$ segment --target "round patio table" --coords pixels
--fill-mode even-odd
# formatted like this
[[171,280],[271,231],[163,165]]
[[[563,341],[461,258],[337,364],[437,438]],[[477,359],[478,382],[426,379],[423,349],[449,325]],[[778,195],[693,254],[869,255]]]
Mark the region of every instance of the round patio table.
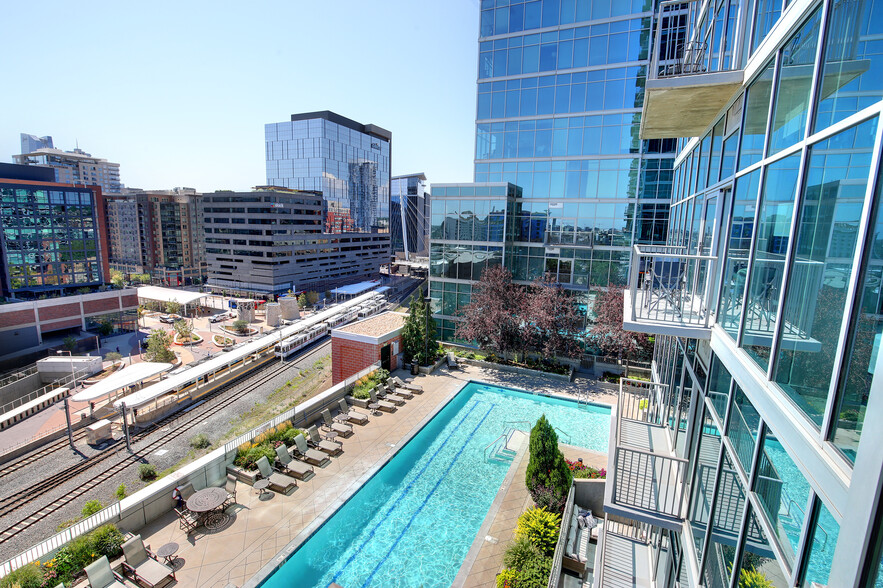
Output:
[[187,501],[186,506],[191,512],[198,513],[204,526],[210,530],[214,530],[222,526],[227,521],[227,517],[224,513],[214,512],[226,502],[227,494],[225,488],[213,487],[209,487],[194,493]]
[[163,557],[167,564],[174,566],[175,555],[179,547],[178,543],[172,542],[162,545],[156,552],[157,557]]

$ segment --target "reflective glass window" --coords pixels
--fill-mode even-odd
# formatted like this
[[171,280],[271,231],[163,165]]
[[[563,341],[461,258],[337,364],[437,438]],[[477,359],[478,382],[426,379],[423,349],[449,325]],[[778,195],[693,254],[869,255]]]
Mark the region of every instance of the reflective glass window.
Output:
[[840,527],[824,503],[817,499],[817,505],[815,520],[810,532],[809,540],[811,545],[801,583],[802,588],[812,588],[816,586],[825,586],[829,585],[830,568],[834,557],[834,551],[839,534]]
[[877,119],[872,119],[834,136],[812,147],[799,211],[794,258],[782,311],[783,327],[775,380],[818,427],[822,423],[847,297],[847,289],[852,269],[860,217],[864,202]]
[[753,259],[743,321],[744,325],[741,345],[764,370],[768,367],[772,338],[776,328],[779,316],[778,300],[781,287],[790,229],[793,217],[800,155],[795,154],[767,166],[758,213],[758,230],[755,236]]
[[699,443],[695,465],[694,478],[692,492],[692,500],[689,517],[696,548],[697,555],[701,560],[703,546],[716,480],[717,467],[720,457],[721,438],[718,430],[706,408],[699,439]]
[[760,423],[760,416],[740,387],[736,384],[730,418],[728,422],[727,435],[733,445],[737,458],[747,476],[750,472]]
[[761,170],[756,170],[742,177],[735,182],[734,201],[730,224],[723,278],[721,286],[719,320],[723,328],[735,339],[737,335],[743,311],[748,262],[753,233],[753,225]]
[[803,139],[805,135],[806,120],[809,110],[809,103],[812,86],[812,71],[818,43],[820,15],[820,9],[817,9],[786,43],[782,50],[782,56],[775,98],[769,153],[773,154]]
[[775,554],[769,544],[766,534],[760,525],[757,517],[752,511],[749,515],[747,534],[742,558],[739,567],[739,575],[736,586],[762,586],[766,588],[785,588],[789,586],[787,578],[778,564]]
[[744,121],[741,129],[742,139],[738,168],[743,169],[761,160],[763,155],[763,148],[764,140],[767,129],[767,120],[769,115],[770,95],[774,74],[774,62],[770,61],[759,76],[748,87],[744,110]]
[[745,494],[728,453],[724,452],[724,458],[717,488],[716,506],[711,527],[711,543],[703,558],[702,578],[708,588],[728,588],[735,558],[736,544],[742,524],[745,501]]
[[725,420],[730,391],[730,386],[732,378],[725,366],[715,355],[711,362],[710,376],[708,381],[706,395],[710,401],[719,422],[723,424]]
[[781,14],[781,0],[757,0],[755,16],[753,23],[754,28],[751,47],[753,52],[760,44],[778,20]]
[[883,31],[883,2],[876,0],[859,3],[860,10],[851,2],[834,2],[827,27],[825,51],[825,61],[822,71],[823,87],[829,90],[820,97],[815,124],[815,131],[820,130],[849,116],[880,99],[883,94],[883,77],[877,74],[883,69],[883,45],[879,42]]

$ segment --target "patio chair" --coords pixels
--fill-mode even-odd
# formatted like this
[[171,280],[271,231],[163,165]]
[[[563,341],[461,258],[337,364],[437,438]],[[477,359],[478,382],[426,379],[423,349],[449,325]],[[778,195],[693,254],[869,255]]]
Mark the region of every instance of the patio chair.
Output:
[[268,480],[270,489],[286,494],[293,488],[297,488],[297,481],[291,477],[276,471],[274,471],[265,455],[256,462],[260,475],[264,478]]
[[409,382],[405,382],[396,376],[392,376],[391,381],[397,386],[409,390],[417,394],[422,394],[424,390],[421,386]]
[[300,461],[293,459],[287,448],[282,446],[276,448],[277,460],[281,465],[282,469],[293,475],[298,479],[305,480],[314,475],[314,470],[312,466]]
[[184,511],[176,508],[175,512],[178,517],[180,529],[188,535],[194,531],[199,526],[199,522],[198,518],[188,511]]
[[447,355],[447,364],[449,369],[461,369],[459,364],[454,353],[450,352]]
[[329,409],[324,409],[321,414],[325,427],[339,434],[344,437],[347,437],[353,434],[353,430],[351,425],[344,424],[340,422],[336,422],[332,418]]
[[196,492],[191,482],[177,488],[181,494],[182,498],[185,502]]
[[393,404],[389,402],[379,400],[373,387],[369,392],[370,397],[372,404],[377,404],[379,409],[383,411],[389,412],[393,412],[397,410],[397,407]]
[[227,493],[227,498],[221,508],[222,510],[226,510],[230,506],[236,503],[236,477],[231,474],[227,474],[225,486],[225,489]]
[[367,415],[359,412],[353,411],[344,398],[340,398],[338,402],[340,409],[340,414],[345,415],[348,421],[363,425],[367,423],[368,419]]
[[89,581],[89,585],[93,588],[127,588],[122,577],[117,574],[111,569],[107,556],[103,556],[85,567],[85,572]]
[[135,535],[122,544],[124,559],[122,566],[124,575],[128,574],[137,582],[142,582],[151,586],[157,586],[165,580],[176,580],[174,570],[158,561],[145,547],[140,535]]
[[323,439],[320,435],[318,428],[315,425],[308,428],[307,431],[309,435],[308,444],[321,451],[329,455],[336,455],[342,452],[342,444],[328,439]]
[[385,385],[381,385],[376,388],[379,397],[398,406],[404,405],[405,399],[389,390]]
[[309,449],[306,439],[301,433],[295,437],[295,445],[296,455],[306,460],[307,462],[321,467],[322,466],[330,461],[328,457],[323,452],[313,449]]

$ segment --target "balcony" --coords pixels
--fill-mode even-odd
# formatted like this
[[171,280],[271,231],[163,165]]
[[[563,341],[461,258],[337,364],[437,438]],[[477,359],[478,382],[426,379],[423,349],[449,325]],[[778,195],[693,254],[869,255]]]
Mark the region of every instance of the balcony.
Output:
[[677,457],[670,443],[667,427],[659,423],[665,421],[661,412],[668,386],[662,384],[621,378],[616,418],[611,420],[611,439],[615,440],[605,493],[604,509],[607,514],[674,530],[680,530],[684,518],[686,498],[684,488],[688,467],[688,460]]
[[689,1],[667,0],[659,4],[658,23],[646,86],[640,132],[641,139],[700,136],[741,87],[743,80],[739,49],[733,43],[738,36],[732,28],[737,21],[736,14],[720,14],[738,10],[735,3],[722,3],[716,15],[709,13],[715,3],[698,0]]
[[688,254],[686,248],[678,246],[648,246],[634,245],[629,289],[624,298],[623,328],[630,331],[704,339],[710,339],[714,305],[710,301],[717,264],[716,256]]

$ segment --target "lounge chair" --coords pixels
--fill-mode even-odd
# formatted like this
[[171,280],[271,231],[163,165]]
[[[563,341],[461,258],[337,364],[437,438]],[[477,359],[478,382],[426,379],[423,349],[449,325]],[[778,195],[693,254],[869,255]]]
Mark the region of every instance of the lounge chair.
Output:
[[158,561],[151,553],[146,550],[140,535],[135,535],[122,544],[122,548],[124,556],[123,569],[124,575],[128,574],[137,582],[142,582],[151,586],[157,586],[165,580],[176,580],[174,570]]
[[392,376],[391,381],[397,386],[409,390],[417,394],[422,394],[424,391],[422,387],[409,382],[405,382],[396,376]]
[[268,480],[270,488],[282,493],[286,493],[292,488],[297,488],[297,481],[291,477],[276,471],[274,471],[265,455],[256,462],[260,475],[264,478]]
[[320,435],[318,428],[315,425],[308,428],[307,431],[309,435],[308,444],[329,455],[336,455],[342,452],[342,444],[328,439],[323,439]]
[[222,506],[222,510],[226,510],[230,506],[236,503],[236,477],[231,474],[227,474],[225,486],[225,489],[227,493],[227,498]]
[[390,412],[394,412],[398,408],[393,404],[386,401],[382,401],[378,399],[374,388],[369,391],[371,401],[373,404],[377,404],[379,409],[383,411]]
[[368,422],[368,418],[365,414],[351,410],[345,399],[342,398],[338,401],[340,409],[340,414],[345,415],[348,421],[363,425]]
[[450,352],[447,355],[447,364],[450,369],[461,369],[459,364],[454,353]]
[[391,381],[386,384],[386,389],[388,393],[392,393],[407,400],[413,399],[413,393],[405,388],[397,386],[394,382]]
[[93,588],[127,588],[122,577],[117,574],[111,569],[107,556],[103,556],[84,568],[90,585]]
[[188,511],[181,510],[176,508],[175,510],[177,517],[178,515],[180,529],[188,535],[197,529],[200,523],[197,517]]
[[329,462],[329,460],[326,454],[317,450],[309,448],[305,437],[301,433],[295,437],[295,444],[294,448],[298,456],[303,458],[309,463],[316,465],[320,467]]
[[324,409],[321,414],[325,427],[335,432],[344,437],[347,437],[353,434],[353,430],[351,425],[340,423],[342,422],[336,422],[332,418],[329,409]]
[[287,448],[283,446],[276,447],[277,460],[281,465],[282,469],[293,475],[298,479],[305,480],[314,475],[313,467],[310,465],[292,458]]
[[390,391],[385,385],[381,385],[376,388],[377,394],[380,398],[399,406],[404,405],[406,399]]

